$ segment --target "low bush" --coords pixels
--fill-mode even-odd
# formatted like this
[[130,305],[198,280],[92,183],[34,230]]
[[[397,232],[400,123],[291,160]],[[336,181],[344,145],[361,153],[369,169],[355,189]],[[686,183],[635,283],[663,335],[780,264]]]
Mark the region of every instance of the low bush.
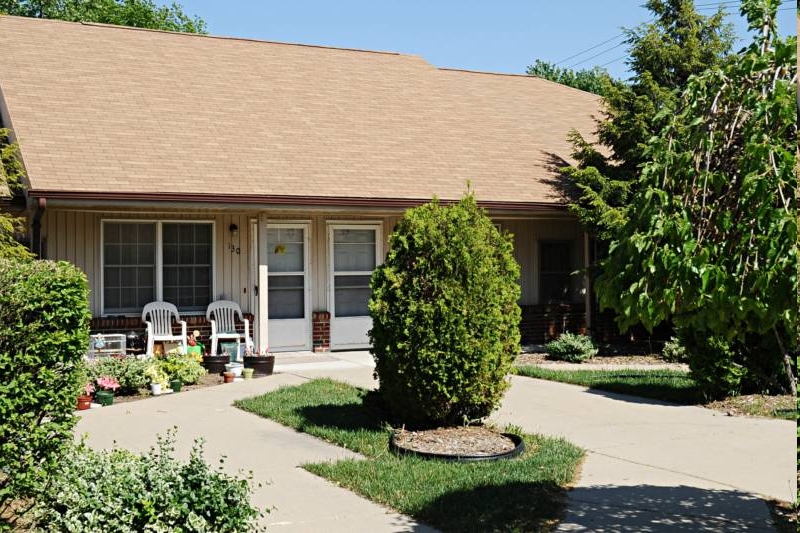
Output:
[[546,344],[545,349],[548,355],[548,358],[563,361],[579,363],[588,360],[597,355],[598,351],[591,338],[585,335],[566,333],[562,333],[557,339]]
[[685,347],[681,344],[680,340],[673,336],[669,341],[665,343],[662,352],[662,358],[666,361],[672,363],[688,363],[688,356]]
[[19,503],[30,498],[58,465],[66,447],[72,442],[76,399],[83,384],[79,381],[83,371],[82,359],[88,345],[89,325],[88,288],[85,274],[66,262],[36,261],[16,262],[0,258],[0,516],[11,517],[25,510]]
[[161,370],[166,373],[169,379],[179,379],[185,384],[195,384],[200,378],[206,374],[206,369],[192,355],[171,354],[167,354],[157,359],[157,363]]
[[87,362],[87,373],[92,381],[104,376],[109,376],[115,378],[118,382],[120,387],[117,393],[121,395],[128,395],[137,394],[141,388],[146,387],[148,383],[145,373],[148,363],[144,361],[131,357],[122,357],[110,356]]
[[218,532],[223,533],[263,531],[256,523],[263,514],[249,503],[253,486],[251,478],[235,476],[223,472],[222,465],[213,470],[204,460],[202,442],[197,440],[187,463],[174,459],[174,430],[165,437],[159,437],[157,446],[141,456],[121,449],[95,452],[83,444],[77,445],[74,451],[65,457],[50,483],[49,489],[38,499],[33,515],[37,531],[50,532],[94,533],[100,531],[132,532],[151,531]]

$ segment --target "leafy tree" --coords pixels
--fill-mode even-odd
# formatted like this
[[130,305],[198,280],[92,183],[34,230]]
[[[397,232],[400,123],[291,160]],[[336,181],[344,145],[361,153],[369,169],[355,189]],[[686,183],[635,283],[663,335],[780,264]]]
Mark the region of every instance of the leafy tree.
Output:
[[528,74],[599,95],[605,96],[609,89],[609,86],[615,82],[606,70],[600,67],[594,67],[590,69],[574,70],[559,67],[552,63],[537,59],[534,64],[529,66],[526,72]]
[[796,36],[782,41],[776,34],[775,14],[780,0],[744,0],[741,8],[756,36],[753,43],[732,60],[691,79],[674,109],[669,105],[658,114],[657,121],[668,123],[662,133],[651,140],[643,154],[651,161],[644,166],[641,181],[628,210],[630,217],[614,241],[596,284],[602,305],[616,309],[622,327],[640,321],[649,328],[671,317],[688,349],[692,369],[712,396],[738,392],[776,390],[775,376],[785,375],[784,388],[796,391],[790,350],[796,345],[797,303],[797,242],[795,153],[797,149],[796,96],[797,87]]
[[372,274],[369,310],[374,324],[370,334],[382,399],[400,423],[424,426],[459,424],[487,416],[499,403],[508,385],[506,377],[519,350],[519,267],[514,258],[511,237],[498,231],[471,194],[455,205],[443,206],[436,201],[407,211],[390,238],[390,249],[385,263]]
[[604,94],[603,119],[598,121],[599,148],[586,141],[579,133],[573,132],[570,136],[578,166],[566,170],[570,180],[576,187],[577,195],[570,208],[592,232],[603,240],[612,239],[626,221],[628,201],[636,190],[640,167],[646,160],[644,144],[664,127],[667,116],[658,112],[675,106],[678,90],[684,87],[690,76],[702,73],[705,69],[721,65],[732,44],[732,30],[721,10],[708,18],[697,13],[692,0],[648,0],[646,6],[655,16],[653,21],[626,31],[630,57],[628,64],[634,74],[629,82],[607,84]]
[[0,0],[0,13],[19,16],[76,21],[93,22],[190,33],[206,33],[206,25],[202,19],[185,14],[181,5],[174,2],[167,6],[156,5],[152,0]]
[[[9,130],[0,128],[0,192],[13,196],[19,193],[22,186],[22,178],[24,174],[24,169],[19,157],[18,144],[9,142]],[[23,220],[8,213],[0,211],[0,257],[19,259],[30,259],[32,255],[27,248],[15,240],[15,234],[23,229]]]

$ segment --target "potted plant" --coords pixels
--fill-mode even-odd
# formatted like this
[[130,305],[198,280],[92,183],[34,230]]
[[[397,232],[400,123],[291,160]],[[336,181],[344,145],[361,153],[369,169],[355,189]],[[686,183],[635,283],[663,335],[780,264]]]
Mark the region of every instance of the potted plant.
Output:
[[152,395],[160,395],[167,388],[168,382],[168,378],[165,372],[160,367],[160,366],[154,363],[149,366],[145,371],[145,375],[149,378]]
[[224,383],[230,383],[234,382],[235,376],[234,372],[229,371],[227,371],[223,373]]
[[101,376],[95,380],[96,388],[95,397],[98,403],[104,406],[112,405],[114,400],[114,393],[120,386],[119,382],[114,377],[108,376]]
[[170,388],[171,388],[173,392],[180,392],[182,388],[182,384],[183,384],[182,380],[178,378],[173,378],[175,379],[170,380]]
[[93,400],[92,395],[95,391],[93,384],[89,382],[90,383],[86,383],[83,394],[78,395],[77,400],[77,410],[85,410],[90,409],[92,401]]
[[244,368],[242,372],[243,374],[244,379],[252,379],[254,371],[254,369],[252,368]]
[[253,369],[255,375],[270,375],[273,373],[275,361],[275,356],[269,354],[268,346],[262,355],[258,351],[252,352],[248,349],[245,353],[243,360],[245,368],[249,368]]

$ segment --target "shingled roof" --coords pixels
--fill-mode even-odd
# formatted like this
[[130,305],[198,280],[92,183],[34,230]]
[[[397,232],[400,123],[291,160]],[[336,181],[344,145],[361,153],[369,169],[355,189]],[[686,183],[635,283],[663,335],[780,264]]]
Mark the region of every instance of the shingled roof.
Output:
[[567,134],[573,128],[590,138],[599,109],[598,96],[533,77],[440,69],[412,55],[173,33],[118,27],[2,16],[0,22],[0,81],[2,117],[19,139],[33,196],[88,197],[187,193],[218,198],[304,198],[425,200],[435,195],[448,200],[462,196],[468,180],[480,200],[514,204],[551,204],[561,202],[553,163],[571,161]]

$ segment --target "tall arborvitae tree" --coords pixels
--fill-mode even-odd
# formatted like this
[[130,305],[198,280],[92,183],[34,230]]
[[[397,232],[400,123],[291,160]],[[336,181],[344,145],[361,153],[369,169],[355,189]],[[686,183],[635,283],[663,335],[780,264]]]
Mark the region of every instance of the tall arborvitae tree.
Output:
[[721,65],[731,48],[733,32],[721,11],[709,17],[698,14],[692,0],[648,0],[646,7],[654,14],[654,20],[626,32],[630,58],[628,62],[633,75],[629,82],[608,84],[604,97],[603,117],[598,122],[599,146],[590,144],[575,131],[571,137],[578,166],[568,169],[568,175],[577,189],[577,196],[571,208],[591,231],[603,240],[612,239],[625,222],[628,202],[637,187],[641,166],[646,160],[644,145],[653,135],[658,134],[666,124],[665,118],[656,118],[660,110],[675,105],[679,88],[683,88],[690,76],[702,73],[705,69]]

